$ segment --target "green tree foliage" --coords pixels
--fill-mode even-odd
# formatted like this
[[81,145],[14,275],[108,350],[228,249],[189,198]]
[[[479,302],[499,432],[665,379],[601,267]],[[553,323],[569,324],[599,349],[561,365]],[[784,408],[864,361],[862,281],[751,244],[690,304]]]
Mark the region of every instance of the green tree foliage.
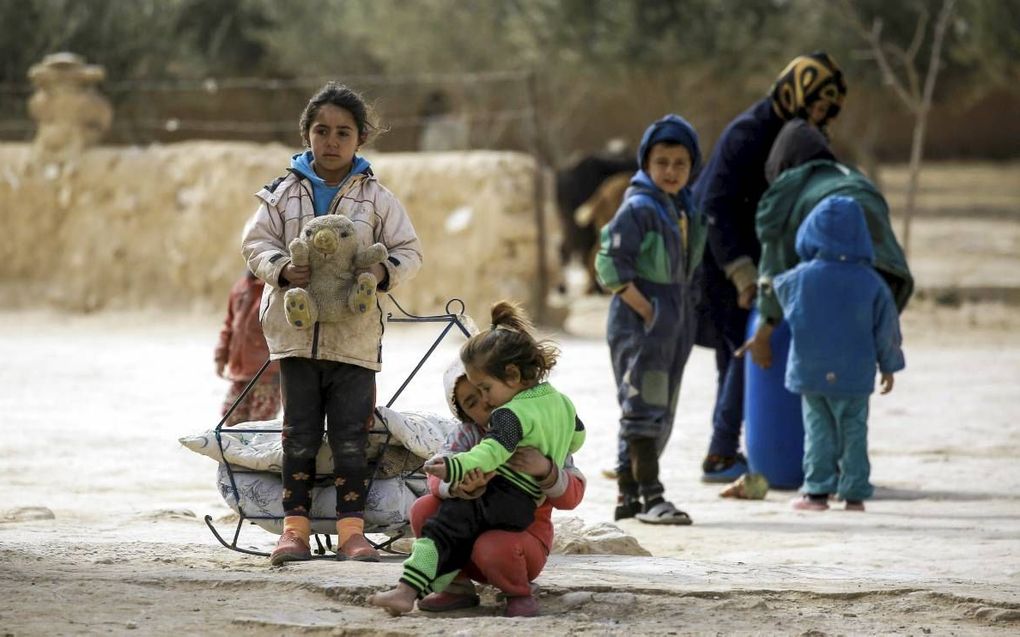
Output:
[[167,79],[213,75],[258,74],[265,52],[259,33],[269,26],[262,3],[245,0],[45,0],[0,0],[0,84],[25,84],[28,68],[50,52],[70,51],[85,57],[88,62],[104,65],[111,81]]
[[1015,88],[1020,80],[1020,0],[962,0],[958,9],[959,18],[952,31],[954,44],[949,53],[952,62],[961,69],[973,72],[975,89],[997,86]]
[[[555,148],[579,149],[600,121],[615,134],[634,135],[641,122],[671,109],[695,117],[708,140],[749,101],[765,94],[778,72],[795,55],[824,48],[844,66],[851,87],[846,121],[855,129],[868,126],[867,113],[888,107],[874,102],[887,93],[858,27],[882,18],[884,41],[907,50],[924,10],[933,17],[941,0],[839,0],[294,0],[0,0],[0,120],[22,117],[29,67],[50,52],[69,50],[107,68],[106,92],[118,102],[141,85],[179,80],[195,88],[206,78],[347,78],[372,98],[379,98],[387,119],[411,117],[433,87],[393,89],[400,78],[435,76],[457,106],[474,103],[476,112],[520,110],[520,88],[443,81],[457,74],[530,69],[540,77],[540,110]],[[935,98],[936,103],[980,96],[989,89],[1015,91],[1020,74],[1020,0],[959,0],[955,19],[947,35],[943,69]],[[314,79],[262,97],[234,118],[281,121],[306,98]],[[179,96],[166,113],[152,113],[151,117],[205,118],[241,94],[206,96],[207,104],[199,105],[200,87],[193,97]],[[146,110],[138,105],[119,110],[123,121]],[[916,59],[926,60],[928,42],[923,42]]]
[[[50,51],[71,50],[105,66],[113,79],[225,76],[282,76],[447,73],[519,68],[589,70],[611,73],[682,66],[707,67],[734,76],[772,76],[787,59],[805,50],[827,49],[848,66],[856,66],[861,43],[845,7],[865,24],[880,16],[888,40],[909,47],[920,10],[937,11],[938,0],[911,0],[897,4],[881,0],[848,0],[838,3],[809,0],[420,0],[305,0],[285,3],[271,0],[0,0],[0,84],[23,83],[28,67]],[[1020,63],[1020,0],[962,0],[948,43],[947,78],[976,84],[1016,80]]]

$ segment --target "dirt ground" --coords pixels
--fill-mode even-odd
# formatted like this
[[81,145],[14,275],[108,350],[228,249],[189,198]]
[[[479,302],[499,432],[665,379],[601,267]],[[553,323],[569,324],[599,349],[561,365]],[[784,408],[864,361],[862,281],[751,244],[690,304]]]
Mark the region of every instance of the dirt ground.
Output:
[[[338,563],[328,558],[271,569],[265,558],[229,551],[218,544],[202,520],[208,514],[229,540],[237,523],[215,488],[216,463],[182,448],[176,438],[213,428],[227,383],[214,376],[212,355],[221,316],[150,312],[73,315],[30,309],[0,313],[0,635],[196,634],[281,635],[503,635],[509,633],[604,635],[774,634],[1017,635],[1020,621],[1020,306],[1006,303],[1020,286],[1020,163],[974,173],[966,166],[944,165],[924,174],[923,214],[914,227],[911,262],[921,292],[903,316],[907,369],[897,376],[894,393],[872,398],[869,440],[875,496],[865,514],[794,512],[788,505],[793,492],[771,491],[763,502],[719,499],[717,487],[699,483],[700,462],[708,442],[715,376],[712,352],[696,348],[687,368],[675,428],[661,465],[667,495],[695,519],[691,527],[656,527],[629,520],[618,524],[653,555],[553,555],[539,579],[541,617],[507,620],[493,589],[485,588],[481,607],[439,616],[416,611],[397,620],[364,603],[367,596],[396,582],[401,558],[389,557],[381,564]],[[564,352],[551,381],[575,401],[590,433],[576,460],[589,477],[586,498],[575,511],[556,512],[556,522],[576,518],[588,525],[610,521],[616,486],[598,475],[614,458],[617,408],[604,335],[605,297],[568,298],[571,314],[564,331],[553,335]],[[391,397],[439,330],[391,324],[386,333],[379,396]],[[460,344],[457,336],[444,342],[393,406],[444,412],[440,374]],[[238,537],[239,546],[269,551],[276,536],[246,524]],[[0,307],[32,308],[31,299],[17,299],[16,281],[0,281]],[[891,203],[902,195],[903,170],[885,174]]]
[[[165,634],[496,635],[524,628],[543,634],[909,634],[1010,635],[1020,629],[1020,476],[1015,466],[1020,447],[1016,386],[1020,378],[1020,341],[1016,308],[991,305],[950,308],[920,303],[903,317],[908,366],[890,396],[873,398],[871,445],[876,496],[864,515],[834,510],[818,515],[790,511],[790,493],[774,491],[762,502],[722,500],[716,488],[698,483],[698,467],[707,439],[714,373],[710,352],[696,349],[688,370],[677,426],[662,463],[667,492],[696,520],[692,527],[650,527],[630,520],[619,523],[654,556],[554,555],[540,578],[542,617],[524,620],[504,619],[493,589],[485,589],[481,608],[436,617],[419,611],[395,620],[363,603],[368,594],[393,584],[399,573],[399,557],[374,565],[320,560],[271,569],[265,560],[219,547],[200,518],[209,513],[227,535],[235,526],[214,487],[215,463],[177,446],[176,437],[212,428],[224,384],[211,374],[216,319],[204,316],[111,315],[71,316],[42,313],[0,313],[3,433],[0,452],[0,624],[3,634]],[[553,381],[580,405],[591,434],[577,461],[591,478],[586,499],[576,511],[556,513],[592,524],[609,519],[615,486],[597,474],[611,462],[615,433],[615,401],[605,348],[594,317],[604,312],[604,300],[590,299],[578,305],[576,319],[594,334],[557,335],[564,352]],[[381,396],[390,394],[434,333],[426,329],[393,326],[385,339],[389,369],[380,376]],[[442,410],[439,370],[458,344],[448,341],[399,399],[397,406]],[[238,544],[266,551],[275,537],[253,525],[243,527]]]

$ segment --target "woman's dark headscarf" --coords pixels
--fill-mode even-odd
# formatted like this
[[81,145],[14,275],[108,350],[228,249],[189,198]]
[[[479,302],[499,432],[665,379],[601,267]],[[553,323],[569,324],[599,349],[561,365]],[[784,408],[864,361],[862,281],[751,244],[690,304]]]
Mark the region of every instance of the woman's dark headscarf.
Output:
[[847,93],[847,86],[841,69],[832,57],[825,52],[817,51],[809,55],[799,56],[789,63],[776,80],[770,92],[773,109],[782,119],[789,120],[795,117],[807,118],[807,107],[818,99],[825,98],[832,104],[825,118],[826,122],[837,115]]
[[765,164],[765,176],[769,184],[773,183],[782,172],[816,159],[824,159],[835,160],[824,134],[818,129],[802,119],[796,118],[786,123],[780,131],[771,149]]

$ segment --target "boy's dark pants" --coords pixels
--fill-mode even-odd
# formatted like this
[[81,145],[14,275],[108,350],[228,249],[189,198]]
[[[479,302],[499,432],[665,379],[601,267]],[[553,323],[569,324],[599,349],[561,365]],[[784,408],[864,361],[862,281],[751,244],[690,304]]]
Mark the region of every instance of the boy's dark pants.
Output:
[[320,447],[325,428],[333,457],[338,517],[363,517],[370,475],[366,455],[368,430],[371,425],[375,401],[375,371],[346,363],[296,357],[280,359],[281,382],[284,410],[282,443],[284,455],[282,469],[283,489],[283,506],[285,515],[310,516],[311,491],[315,475],[315,459]]
[[[429,519],[422,528],[421,537],[432,540],[438,553],[438,563],[434,573],[420,573],[420,579],[432,582],[438,576],[457,571],[469,563],[474,543],[478,536],[489,530],[523,531],[534,522],[536,503],[534,499],[501,475],[496,475],[487,483],[485,492],[478,498],[469,500],[456,498],[443,500],[436,515]],[[421,587],[413,578],[402,577],[401,580],[422,593]],[[419,568],[413,557],[405,563],[405,573],[407,568]]]
[[620,432],[617,465],[621,493],[630,496],[642,495],[647,500],[661,495],[663,488],[658,478],[658,456],[665,447],[671,433],[684,368],[693,346],[695,327],[690,292],[688,286],[657,284],[639,281],[639,289],[656,305],[656,315],[651,328],[647,330],[640,316],[616,296],[610,304],[607,335],[621,409]]

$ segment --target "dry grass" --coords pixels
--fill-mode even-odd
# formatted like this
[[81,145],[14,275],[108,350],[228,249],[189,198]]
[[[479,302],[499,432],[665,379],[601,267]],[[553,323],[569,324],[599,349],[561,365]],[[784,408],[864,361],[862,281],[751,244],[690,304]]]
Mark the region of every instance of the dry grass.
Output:
[[[989,162],[934,162],[923,165],[920,180],[921,189],[918,200],[918,214],[924,216],[939,216],[965,214],[975,214],[986,217],[1007,218],[1020,221],[1020,162],[993,163]],[[906,163],[882,166],[880,174],[881,186],[895,215],[901,214],[904,206],[909,174]]]
[[[965,163],[929,163],[922,169],[917,213],[913,222],[909,261],[919,289],[978,288],[1006,290],[1020,287],[1020,163],[969,162]],[[902,240],[903,233],[902,213],[908,177],[906,164],[883,167],[880,175],[881,185],[894,215],[894,228]]]

